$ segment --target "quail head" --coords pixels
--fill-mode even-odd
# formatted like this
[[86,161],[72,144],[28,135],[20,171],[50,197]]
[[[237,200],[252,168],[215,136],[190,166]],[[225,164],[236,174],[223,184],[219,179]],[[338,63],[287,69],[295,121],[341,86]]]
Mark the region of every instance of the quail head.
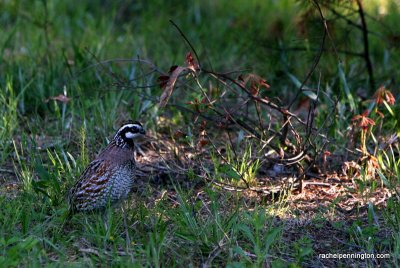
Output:
[[109,144],[86,168],[73,188],[69,191],[69,200],[71,212],[84,211],[101,210],[110,205],[114,205],[127,197],[134,183],[135,171],[135,161],[134,157],[135,143],[144,138],[145,131],[142,125],[138,122],[130,122],[122,125],[118,130]]

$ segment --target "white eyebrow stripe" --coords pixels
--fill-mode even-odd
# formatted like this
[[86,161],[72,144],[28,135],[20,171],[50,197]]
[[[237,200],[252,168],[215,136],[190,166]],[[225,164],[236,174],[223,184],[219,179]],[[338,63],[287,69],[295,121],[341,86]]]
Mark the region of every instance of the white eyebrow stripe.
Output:
[[124,125],[124,126],[120,128],[118,132],[120,132],[126,128],[131,128],[135,127],[137,128],[141,128],[141,126],[137,124],[128,124]]
[[142,128],[140,125],[136,124],[127,124],[123,126],[118,130],[117,134],[118,134],[124,130],[124,129],[129,128],[135,128],[139,129]]

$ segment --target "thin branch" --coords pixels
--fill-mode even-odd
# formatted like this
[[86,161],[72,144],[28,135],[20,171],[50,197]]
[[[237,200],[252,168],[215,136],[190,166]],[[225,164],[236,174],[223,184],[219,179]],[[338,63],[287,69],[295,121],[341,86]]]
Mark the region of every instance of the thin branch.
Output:
[[261,98],[254,95],[244,86],[234,79],[226,75],[212,71],[202,69],[204,73],[208,73],[210,74],[220,81],[222,81],[221,79],[227,80],[237,86],[244,91],[245,91],[250,98],[267,106],[277,111],[282,114],[285,114],[289,116],[294,118],[294,119],[303,125],[306,125],[306,122],[305,122],[295,114],[281,107],[276,104],[265,98]]
[[105,73],[116,80],[120,85],[122,85],[127,84],[127,80],[123,77],[122,77],[110,70],[107,70],[107,68],[101,62],[94,53],[93,53],[87,48],[84,49],[94,58],[94,59],[101,68],[103,71]]
[[299,88],[297,93],[290,104],[289,105],[287,109],[290,110],[290,109],[297,99],[301,93],[305,84],[306,84],[309,79],[315,70],[319,62],[323,52],[326,38],[328,30],[326,26],[326,20],[324,17],[320,7],[317,1],[314,0],[313,2],[317,8],[318,11],[322,20],[324,28],[323,36],[321,42],[319,51],[316,56],[314,60],[313,64]]
[[[351,20],[345,16],[341,14],[328,4],[326,4],[322,2],[321,5],[326,8],[334,14],[337,18],[342,19],[348,23],[348,24],[353,26],[359,30],[363,31],[363,26],[356,23]],[[374,35],[377,37],[381,38],[382,36],[381,34],[374,32],[368,31],[368,34]],[[374,18],[371,19],[375,19],[378,22],[382,22],[380,21],[379,21]],[[358,11],[354,11],[351,13],[356,12]],[[386,26],[385,24],[384,27]]]
[[200,69],[201,69],[201,66],[200,59],[195,49],[191,43],[179,27],[173,20],[169,20],[172,25],[176,28],[182,37],[190,47],[193,52],[195,56]]
[[369,53],[368,30],[364,14],[364,12],[361,0],[356,0],[357,4],[359,8],[358,11],[361,19],[364,47],[364,56],[368,73],[369,74],[370,82],[370,87],[371,91],[375,91],[375,83],[373,73],[373,69],[369,54]]

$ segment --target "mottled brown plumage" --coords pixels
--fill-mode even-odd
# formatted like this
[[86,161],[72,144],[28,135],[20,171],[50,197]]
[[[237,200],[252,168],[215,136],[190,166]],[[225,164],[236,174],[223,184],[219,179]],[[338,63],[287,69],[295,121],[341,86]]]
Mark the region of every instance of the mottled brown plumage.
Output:
[[101,210],[105,208],[109,205],[113,205],[126,198],[133,186],[135,174],[135,164],[134,153],[135,141],[139,140],[144,136],[145,132],[141,124],[137,122],[130,122],[121,126],[110,143],[87,167],[81,175],[74,187],[70,190],[69,197],[70,208],[72,212],[79,211],[84,211]]

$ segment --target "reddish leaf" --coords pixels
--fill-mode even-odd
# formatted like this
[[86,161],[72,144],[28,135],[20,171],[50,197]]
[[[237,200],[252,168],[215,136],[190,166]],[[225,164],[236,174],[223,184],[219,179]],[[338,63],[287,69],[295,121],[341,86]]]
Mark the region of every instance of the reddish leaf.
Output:
[[361,128],[362,128],[363,131],[367,131],[369,127],[375,125],[375,123],[373,119],[367,117],[368,113],[369,113],[368,110],[365,110],[361,115],[357,115],[352,118],[352,120],[353,122],[358,121],[358,122],[357,126]]
[[189,105],[198,105],[199,103],[198,99],[196,98],[195,97],[194,101],[190,101],[186,103]]
[[186,66],[194,72],[196,72],[196,69],[200,68],[199,67],[198,63],[197,63],[193,57],[191,52],[188,52],[186,56]]
[[71,99],[64,95],[61,94],[57,96],[50,97],[44,101],[46,102],[46,103],[50,101],[50,100],[54,100],[59,101],[63,103],[68,103]]
[[327,150],[326,151],[325,150],[323,154],[324,156],[324,157],[332,155],[331,154],[331,152]]
[[270,88],[270,85],[266,83],[266,80],[259,76],[255,74],[247,74],[243,76],[241,74],[238,79],[239,80],[241,85],[245,87],[246,87],[249,82],[249,89],[250,93],[254,96],[257,96],[261,87]]
[[197,146],[197,148],[200,149],[202,148],[209,143],[209,141],[203,138],[202,138],[198,141]]
[[374,97],[376,104],[383,104],[385,100],[389,105],[394,105],[395,103],[395,99],[392,93],[383,86],[381,86],[375,93]]

